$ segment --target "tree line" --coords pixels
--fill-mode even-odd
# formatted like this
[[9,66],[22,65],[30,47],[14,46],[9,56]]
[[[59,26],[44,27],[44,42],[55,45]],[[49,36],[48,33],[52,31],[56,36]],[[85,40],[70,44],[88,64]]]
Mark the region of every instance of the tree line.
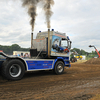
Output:
[[1,50],[5,53],[11,55],[13,54],[13,51],[29,51],[31,49],[29,48],[23,48],[21,47],[17,44],[13,44],[10,46],[6,46],[0,45],[0,50]]

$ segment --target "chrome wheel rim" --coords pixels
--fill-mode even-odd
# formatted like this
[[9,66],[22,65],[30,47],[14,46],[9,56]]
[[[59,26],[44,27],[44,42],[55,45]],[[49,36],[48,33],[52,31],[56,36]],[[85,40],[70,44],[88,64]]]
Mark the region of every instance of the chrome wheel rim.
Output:
[[57,70],[58,68],[58,72],[60,72],[60,74],[63,70],[63,66],[59,65],[58,66]]
[[10,67],[9,72],[12,77],[18,77],[21,73],[21,68],[18,64],[14,64]]

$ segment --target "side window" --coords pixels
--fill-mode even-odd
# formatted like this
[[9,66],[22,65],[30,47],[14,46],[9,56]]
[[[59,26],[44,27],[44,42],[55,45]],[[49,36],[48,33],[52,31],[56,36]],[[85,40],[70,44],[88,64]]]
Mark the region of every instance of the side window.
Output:
[[68,45],[67,40],[61,40],[61,46],[63,47],[67,47]]

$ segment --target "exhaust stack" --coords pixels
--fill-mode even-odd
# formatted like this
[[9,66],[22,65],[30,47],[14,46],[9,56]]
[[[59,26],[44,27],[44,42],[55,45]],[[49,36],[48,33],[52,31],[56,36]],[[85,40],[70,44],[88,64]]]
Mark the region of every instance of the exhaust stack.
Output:
[[50,29],[48,29],[48,58],[50,58]]
[[33,47],[33,33],[31,33],[31,50]]

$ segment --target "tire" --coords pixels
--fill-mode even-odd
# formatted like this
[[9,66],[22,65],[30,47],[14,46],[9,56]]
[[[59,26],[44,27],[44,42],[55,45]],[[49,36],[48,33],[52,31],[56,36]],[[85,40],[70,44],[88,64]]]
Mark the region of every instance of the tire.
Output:
[[77,59],[74,57],[73,57],[69,60],[73,63],[74,62],[77,62]]
[[1,74],[1,65],[0,67],[0,76]]
[[61,61],[57,61],[57,63],[55,65],[54,69],[54,73],[58,75],[62,74],[64,71],[64,63]]
[[70,60],[72,63],[74,62],[74,58],[73,56]]
[[22,79],[23,75],[24,77],[25,69],[24,65],[20,60],[16,59],[10,59],[12,60],[7,61],[9,60],[4,61],[2,67],[1,71],[3,71],[1,73],[3,77],[4,77],[9,80],[18,80]]

